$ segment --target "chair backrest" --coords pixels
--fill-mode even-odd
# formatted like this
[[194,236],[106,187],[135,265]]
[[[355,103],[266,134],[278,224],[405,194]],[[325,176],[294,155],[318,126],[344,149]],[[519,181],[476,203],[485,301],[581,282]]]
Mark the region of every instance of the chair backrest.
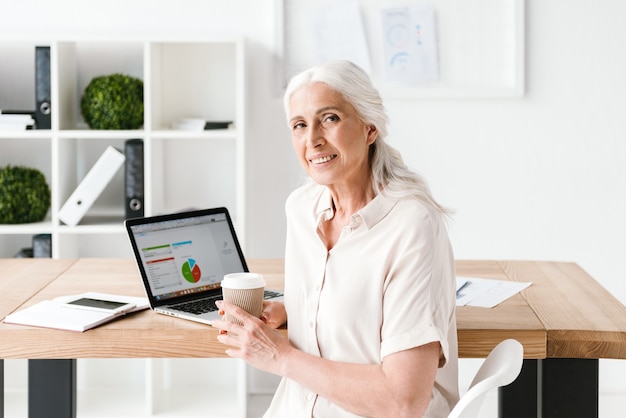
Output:
[[498,344],[490,353],[477,372],[468,390],[461,398],[447,418],[476,418],[486,394],[492,389],[507,385],[513,382],[518,376],[521,370],[523,359],[523,345],[516,340],[512,339],[507,339]]

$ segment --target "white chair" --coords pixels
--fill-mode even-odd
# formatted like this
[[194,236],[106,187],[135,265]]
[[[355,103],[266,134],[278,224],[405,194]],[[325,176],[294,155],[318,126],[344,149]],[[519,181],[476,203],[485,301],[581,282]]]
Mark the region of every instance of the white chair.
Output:
[[448,416],[448,418],[476,418],[486,394],[491,390],[512,383],[518,376],[521,370],[523,359],[523,345],[516,340],[512,339],[508,339],[501,342],[492,350],[479,369],[469,387],[468,391],[464,394]]

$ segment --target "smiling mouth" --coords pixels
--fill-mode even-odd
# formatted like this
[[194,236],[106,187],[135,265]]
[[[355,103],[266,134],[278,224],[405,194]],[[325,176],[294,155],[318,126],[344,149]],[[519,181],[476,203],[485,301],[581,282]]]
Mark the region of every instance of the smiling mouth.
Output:
[[335,154],[326,156],[318,158],[317,158],[310,160],[309,161],[314,164],[322,164],[332,160],[338,156]]

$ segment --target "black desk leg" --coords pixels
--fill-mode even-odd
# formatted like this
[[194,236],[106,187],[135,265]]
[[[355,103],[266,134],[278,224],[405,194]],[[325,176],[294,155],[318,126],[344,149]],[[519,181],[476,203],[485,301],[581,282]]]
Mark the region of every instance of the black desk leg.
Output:
[[538,411],[537,387],[538,377],[537,360],[524,360],[520,374],[514,382],[507,386],[498,389],[498,416],[501,418],[528,418],[536,416]]
[[542,385],[542,418],[573,417],[581,417],[598,418],[598,378],[598,359],[547,359],[541,361]]
[[29,360],[28,371],[28,418],[76,418],[76,360],[55,359],[57,360]]
[[0,358],[0,418],[4,418],[4,360]]
[[504,418],[526,418],[531,417],[552,418],[575,417],[598,418],[598,359],[545,359],[543,360],[525,360],[520,375],[516,381],[505,387],[499,388],[499,397],[498,416]]

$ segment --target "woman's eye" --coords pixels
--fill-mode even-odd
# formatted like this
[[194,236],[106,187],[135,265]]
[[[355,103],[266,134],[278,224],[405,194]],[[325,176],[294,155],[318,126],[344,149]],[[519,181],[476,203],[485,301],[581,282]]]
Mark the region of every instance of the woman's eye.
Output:
[[305,125],[303,122],[298,122],[293,125],[293,129],[295,130],[296,129],[301,129],[306,126]]
[[324,117],[323,122],[328,123],[330,123],[335,122],[339,120],[338,116],[334,115],[328,115]]

